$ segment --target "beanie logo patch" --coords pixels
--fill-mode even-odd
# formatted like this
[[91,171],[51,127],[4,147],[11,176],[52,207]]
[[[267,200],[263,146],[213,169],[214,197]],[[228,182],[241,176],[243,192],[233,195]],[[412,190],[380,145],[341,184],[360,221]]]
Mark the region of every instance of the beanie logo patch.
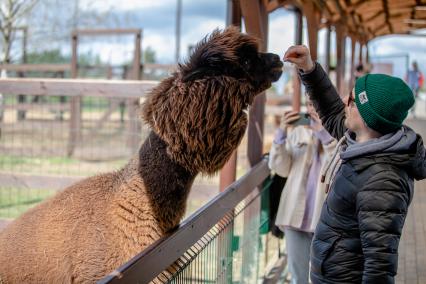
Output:
[[357,96],[359,96],[359,100],[361,104],[364,104],[368,102],[368,98],[366,92],[364,91],[362,92]]

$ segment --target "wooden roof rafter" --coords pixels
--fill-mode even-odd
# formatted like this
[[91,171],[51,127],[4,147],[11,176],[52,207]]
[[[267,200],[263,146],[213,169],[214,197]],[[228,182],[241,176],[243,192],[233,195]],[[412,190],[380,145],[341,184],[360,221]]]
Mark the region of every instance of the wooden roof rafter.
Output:
[[346,33],[357,40],[366,43],[373,38],[387,34],[410,34],[412,30],[420,29],[426,27],[419,20],[426,17],[426,0],[323,0],[261,0],[269,12],[281,7],[289,8],[294,7],[298,8],[303,11],[307,4],[313,4],[316,11],[316,15],[319,15],[319,28],[326,27],[332,25],[344,25]]
[[388,2],[388,0],[382,0],[383,5],[383,9],[385,13],[385,21],[389,29],[389,31],[391,34],[394,33],[394,30],[389,20],[390,16]]

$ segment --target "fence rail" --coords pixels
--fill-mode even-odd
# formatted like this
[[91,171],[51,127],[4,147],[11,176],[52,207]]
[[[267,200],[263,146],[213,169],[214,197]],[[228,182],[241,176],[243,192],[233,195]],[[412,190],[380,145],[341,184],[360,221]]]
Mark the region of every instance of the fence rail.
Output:
[[144,80],[140,81],[136,80],[121,80],[67,79],[53,79],[19,78],[10,78],[6,79],[0,79],[0,93],[15,95],[33,95],[56,96],[67,96],[74,97],[81,96],[110,97],[115,98],[119,97],[128,98],[138,98],[142,97],[150,90],[158,84],[158,81],[148,81]]
[[156,242],[124,265],[113,272],[100,281],[99,283],[148,283],[158,276],[178,259],[201,239],[204,235],[224,218],[228,220],[233,213],[234,208],[251,193],[257,190],[257,186],[261,184],[268,176],[270,171],[267,165],[267,161],[263,160],[240,179],[232,184],[222,193],[196,212],[181,224],[179,228],[168,236]]

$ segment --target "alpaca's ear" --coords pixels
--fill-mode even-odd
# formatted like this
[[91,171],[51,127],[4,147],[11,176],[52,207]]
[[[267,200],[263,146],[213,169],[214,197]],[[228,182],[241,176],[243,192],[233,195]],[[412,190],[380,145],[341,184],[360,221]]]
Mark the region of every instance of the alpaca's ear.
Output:
[[184,82],[193,81],[201,78],[207,74],[208,72],[208,68],[197,68],[197,69],[184,75],[182,81]]
[[210,67],[198,67],[196,70],[189,72],[183,76],[182,81],[186,83],[186,82],[193,81],[206,77],[211,76],[217,76],[221,74],[221,72],[220,71]]

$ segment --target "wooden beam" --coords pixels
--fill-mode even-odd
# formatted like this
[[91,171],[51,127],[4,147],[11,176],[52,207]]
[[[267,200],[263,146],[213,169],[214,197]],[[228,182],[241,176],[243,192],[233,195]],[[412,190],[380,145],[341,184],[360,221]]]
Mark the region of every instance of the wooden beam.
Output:
[[364,4],[368,2],[367,0],[357,0],[359,1],[347,7],[347,12],[350,13],[354,11]]
[[[256,164],[261,161],[263,153],[264,117],[264,108],[266,100],[266,96],[264,92],[258,95],[257,95],[249,113],[248,138],[248,147],[247,151],[249,163],[252,167]],[[260,39],[260,51],[266,51],[267,47],[268,23],[268,18],[266,8],[261,0],[246,0],[240,2],[242,15],[243,15],[247,33],[255,36]]]
[[43,111],[47,110],[52,111],[66,111],[70,109],[69,105],[64,103],[18,103],[20,104],[15,104],[9,105],[11,104],[6,104],[2,105],[2,109],[21,110],[27,111],[34,110],[38,110]]
[[63,72],[70,71],[71,69],[71,65],[69,64],[0,64],[0,70],[5,70],[15,72]]
[[264,0],[263,3],[266,8],[266,10],[269,14],[270,13],[283,6],[282,5],[279,0]]
[[379,11],[375,14],[369,18],[364,20],[363,23],[366,24],[367,24],[375,20],[380,17],[380,16],[384,14],[384,12],[385,11],[381,10]]
[[76,30],[72,31],[72,35],[80,36],[81,35],[90,35],[94,36],[120,34],[136,34],[141,33],[141,29],[78,29],[80,30]]
[[389,20],[390,19],[390,15],[388,3],[388,0],[382,0],[383,5],[383,9],[385,13],[385,19],[386,23],[388,26],[390,34],[394,33],[393,28]]
[[19,95],[19,94],[26,95],[62,96],[78,97],[85,96],[101,97],[120,98],[140,98],[144,96],[154,87],[158,84],[158,81],[138,80],[139,81],[109,80],[81,79],[56,79],[34,78],[8,78],[4,79],[0,79],[0,93]]
[[375,35],[383,29],[388,25],[386,21],[384,22],[380,25],[375,28],[373,32],[374,36]]

